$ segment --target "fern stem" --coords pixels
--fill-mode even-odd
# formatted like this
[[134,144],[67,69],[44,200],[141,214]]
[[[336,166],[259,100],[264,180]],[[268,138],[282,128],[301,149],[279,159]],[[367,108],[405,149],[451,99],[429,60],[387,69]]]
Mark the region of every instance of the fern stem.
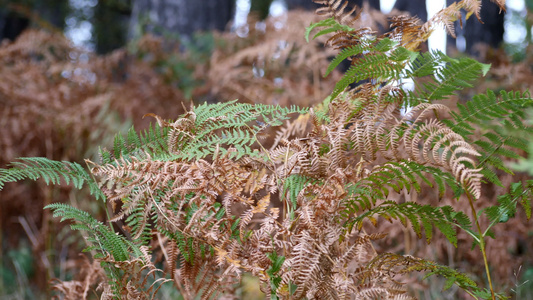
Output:
[[470,193],[466,191],[466,193],[473,215],[479,234],[479,244],[482,254],[483,258],[488,282],[491,293],[492,300],[496,300],[492,282],[488,263],[485,246],[484,234],[479,223],[477,212],[474,206],[472,197]]

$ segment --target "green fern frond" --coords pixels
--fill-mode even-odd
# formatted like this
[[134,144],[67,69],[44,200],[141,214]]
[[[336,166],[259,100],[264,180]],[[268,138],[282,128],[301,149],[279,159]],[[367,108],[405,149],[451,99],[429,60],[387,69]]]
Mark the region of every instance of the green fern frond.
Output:
[[177,156],[182,157],[187,160],[195,159],[196,160],[200,159],[214,153],[217,147],[224,146],[219,149],[221,155],[225,155],[227,151],[226,147],[233,147],[236,151],[232,153],[235,158],[238,159],[247,154],[250,155],[254,155],[252,146],[257,140],[257,139],[253,132],[239,129],[235,129],[231,130],[224,130],[218,135],[207,136],[198,140],[198,141],[190,143],[180,151],[184,154]]
[[[164,126],[170,128],[168,140],[170,153],[164,160],[176,160],[183,159],[188,160],[204,158],[217,152],[225,155],[230,149],[237,150],[232,152],[230,156],[239,158],[246,155],[255,157],[260,155],[251,147],[254,143],[258,142],[257,135],[269,127],[282,125],[284,120],[289,119],[289,114],[298,113],[302,114],[309,112],[308,108],[300,108],[296,106],[284,107],[272,105],[237,103],[234,101],[209,105],[203,104],[196,107],[172,124],[165,122]],[[155,117],[162,123],[159,117]]]
[[234,128],[241,127],[253,121],[259,120],[271,126],[276,126],[281,125],[283,120],[288,119],[287,115],[294,113],[307,113],[309,108],[300,108],[294,105],[287,107],[282,107],[278,105],[253,104],[243,103],[237,103],[236,100],[225,102],[224,103],[210,104],[205,103],[194,108],[192,112],[194,113],[196,129],[207,130],[214,130],[222,128]]
[[495,170],[501,170],[509,174],[515,174],[506,164],[503,160],[518,159],[522,157],[514,149],[510,150],[511,147],[528,153],[526,145],[525,146],[526,141],[524,138],[514,137],[510,136],[506,129],[495,127],[493,131],[485,133],[482,139],[475,141],[476,149],[480,154],[478,166],[483,168],[482,172],[487,180],[500,186],[504,186],[503,185],[496,174]]
[[368,219],[375,225],[377,221],[375,215],[380,216],[391,222],[398,219],[406,228],[410,222],[413,229],[420,239],[422,236],[422,230],[424,231],[428,245],[433,235],[433,228],[437,228],[453,245],[457,247],[457,238],[455,228],[456,224],[463,229],[470,229],[470,224],[469,219],[464,213],[454,211],[450,206],[438,207],[434,207],[430,205],[422,205],[412,202],[397,203],[393,201],[386,201],[381,204],[361,214],[353,219],[354,226],[360,230],[363,225],[363,221]]
[[484,211],[492,224],[490,227],[494,224],[507,222],[509,219],[514,217],[516,213],[518,203],[522,206],[529,220],[531,217],[531,202],[533,198],[533,180],[528,180],[525,186],[520,182],[510,184],[510,193],[498,197],[498,205],[489,207]]
[[352,46],[344,49],[338,54],[336,56],[331,62],[328,67],[324,75],[324,77],[328,76],[336,67],[346,59],[357,56],[361,54],[369,48],[369,43],[360,43],[362,44]]
[[442,58],[445,54],[438,50],[433,50],[429,52],[420,52],[416,58],[408,67],[405,71],[406,77],[417,78],[435,74],[434,73],[442,61]]
[[503,186],[496,173],[497,169],[513,175],[513,171],[506,166],[504,160],[521,158],[520,151],[526,155],[531,151],[527,145],[529,136],[533,133],[533,127],[521,121],[525,119],[524,110],[529,107],[533,107],[533,100],[529,93],[509,93],[502,91],[499,98],[493,91],[487,91],[487,93],[474,96],[472,100],[463,105],[458,103],[459,112],[451,112],[452,120],[442,120],[447,126],[464,137],[468,142],[477,130],[482,132],[482,138],[472,141],[480,155],[478,167],[484,168],[481,172],[487,180],[498,185]]
[[378,82],[383,82],[400,79],[406,64],[415,58],[414,53],[402,47],[397,47],[397,43],[387,38],[386,37],[373,45],[370,44],[367,46],[363,44],[343,50],[331,64],[328,70],[332,70],[337,65],[345,58],[358,55],[364,53],[361,57],[354,58],[351,66],[345,73],[342,79],[337,83],[331,96],[333,99],[347,88],[350,84],[358,82],[362,80],[375,80]]
[[432,261],[414,257],[409,255],[402,255],[391,253],[382,253],[369,262],[366,268],[369,273],[374,272],[383,272],[395,274],[404,274],[414,272],[428,272],[424,277],[424,279],[430,276],[439,275],[447,279],[446,281],[444,289],[448,289],[454,284],[463,289],[471,294],[476,294],[483,291],[475,282],[465,274],[458,271],[447,266],[440,265]]
[[[405,70],[405,78],[410,78],[414,80],[416,87],[414,92],[409,92],[408,105],[411,106],[426,102],[445,99],[454,94],[458,91],[468,87],[473,87],[472,82],[478,79],[480,75],[485,75],[490,67],[490,65],[483,64],[473,59],[467,58],[452,59],[439,51],[435,51],[431,53],[420,54],[416,60]],[[415,78],[430,75],[431,81],[420,85]]]
[[307,28],[306,26],[305,37],[306,41],[309,42],[309,37],[312,31],[316,28],[323,27],[327,27],[314,35],[312,39],[314,39],[320,36],[330,33],[339,31],[350,32],[356,30],[349,26],[341,24],[332,17],[331,18],[325,19],[315,23],[311,23]]
[[113,148],[111,150],[103,149],[100,150],[100,155],[102,164],[114,164],[116,159],[124,158],[128,161],[130,157],[143,158],[147,156],[156,158],[168,152],[167,142],[168,128],[150,124],[149,128],[143,132],[137,133],[132,126],[125,137],[120,133],[115,136]]
[[[386,199],[389,193],[389,187],[398,193],[405,188],[409,191],[413,189],[420,193],[421,189],[421,182],[425,182],[430,187],[437,186],[439,193],[439,197],[443,196],[447,186],[451,188],[456,198],[462,194],[463,190],[453,175],[438,168],[423,165],[410,161],[402,161],[400,162],[389,162],[379,167],[372,170],[370,174],[359,182],[348,189],[350,191],[346,205],[350,213],[359,212],[366,209],[371,209],[378,199]],[[432,177],[433,181],[428,180]]]
[[97,199],[107,199],[100,189],[98,185],[83,167],[77,163],[65,161],[56,161],[41,157],[29,157],[27,158],[19,158],[20,161],[11,163],[11,168],[5,169],[0,169],[0,191],[4,186],[6,182],[14,182],[26,179],[35,180],[44,179],[47,184],[60,185],[62,178],[66,184],[71,184],[78,189],[82,189],[84,185],[87,185],[91,194]]
[[465,137],[469,136],[474,134],[474,126],[478,126],[482,128],[493,128],[488,121],[492,121],[501,126],[501,121],[513,118],[516,116],[523,116],[525,108],[533,106],[533,100],[529,92],[519,93],[521,92],[509,92],[501,91],[499,99],[493,91],[488,90],[486,94],[480,94],[476,95],[469,101],[465,104],[457,104],[459,112],[451,112],[452,120],[443,120],[443,122],[453,130]]
[[110,254],[116,261],[125,261],[130,259],[130,254],[137,258],[142,254],[139,247],[134,244],[123,237],[113,232],[110,228],[94,218],[88,213],[63,203],[55,203],[43,207],[46,209],[52,209],[54,217],[61,217],[61,221],[72,220],[77,223],[71,225],[72,230],[77,230],[84,231],[89,234],[88,238],[88,242],[93,246],[88,249],[96,249],[99,253],[96,257],[105,257]]
[[294,211],[297,207],[297,201],[298,195],[304,188],[308,184],[317,182],[314,178],[300,174],[292,174],[285,178],[283,186],[283,195],[286,195],[287,199],[291,205],[290,207],[291,211],[289,213],[291,218],[294,218]]
[[178,231],[169,231],[163,228],[157,229],[166,236],[170,238],[175,241],[180,253],[188,264],[194,265],[195,250],[194,243],[194,238],[186,236],[182,232]]
[[137,205],[127,217],[125,222],[130,229],[132,236],[132,241],[137,244],[147,244],[151,237],[151,224],[149,218],[149,211],[142,205]]

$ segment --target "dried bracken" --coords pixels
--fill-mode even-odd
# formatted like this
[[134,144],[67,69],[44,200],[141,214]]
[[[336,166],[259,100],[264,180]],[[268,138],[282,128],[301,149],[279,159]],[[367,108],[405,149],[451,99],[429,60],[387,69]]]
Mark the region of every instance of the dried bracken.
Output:
[[[73,228],[84,232],[94,258],[101,263],[110,282],[102,284],[102,298],[142,299],[155,298],[162,285],[174,285],[184,299],[236,298],[236,288],[244,272],[258,278],[261,290],[268,296],[280,299],[412,299],[404,283],[414,271],[446,277],[447,286],[456,285],[470,295],[496,298],[487,263],[487,290],[454,268],[409,255],[381,251],[374,245],[390,238],[390,231],[381,230],[383,221],[397,221],[430,244],[437,230],[455,247],[462,241],[457,229],[468,234],[487,260],[486,236],[493,225],[515,214],[520,203],[530,219],[533,181],[510,184],[510,192],[498,197],[499,205],[485,208],[485,214],[479,214],[473,202],[482,196],[481,180],[498,181],[494,169],[512,172],[499,163],[502,157],[519,157],[528,150],[522,137],[506,140],[499,139],[504,132],[493,128],[496,122],[519,133],[531,132],[531,126],[524,123],[523,107],[533,107],[533,100],[528,93],[509,93],[478,95],[467,105],[458,105],[457,113],[438,101],[450,97],[487,71],[487,66],[468,58],[452,59],[439,52],[421,54],[413,50],[427,37],[415,19],[394,17],[392,31],[376,37],[368,30],[351,30],[361,17],[340,1],[320,1],[325,7],[317,10],[328,18],[312,24],[307,31],[307,38],[315,28],[323,28],[315,36],[333,34],[325,43],[340,51],[327,69],[328,74],[345,59],[352,63],[328,98],[311,109],[235,102],[193,105],[173,122],[153,113],[145,115],[155,118],[157,124],[144,133],[129,132],[126,137],[118,136],[111,150],[102,149],[100,162],[87,161],[89,173],[76,163],[58,162],[42,158],[26,158],[1,172],[0,188],[6,182],[43,177],[47,182],[60,183],[61,178],[79,188],[87,184],[93,196],[107,200],[112,209],[108,226],[83,211],[61,203],[47,205],[56,215],[76,222]],[[470,207],[459,209],[429,202],[401,200],[392,196],[418,192],[431,187],[438,189],[435,199],[463,197]],[[480,10],[476,3],[462,1],[444,10],[437,21],[447,23],[461,7],[474,15]],[[71,285],[93,283],[95,278],[88,275],[84,281],[58,283],[54,286],[69,298]],[[412,78],[417,84],[413,91],[404,90],[401,81]],[[485,139],[472,139],[475,130],[486,130]],[[260,136],[275,131],[275,138],[265,142]],[[489,223],[483,233],[480,220],[483,215]],[[514,148],[511,152],[500,150],[503,143]],[[155,266],[164,260],[163,270]],[[235,69],[240,63],[229,63]]]

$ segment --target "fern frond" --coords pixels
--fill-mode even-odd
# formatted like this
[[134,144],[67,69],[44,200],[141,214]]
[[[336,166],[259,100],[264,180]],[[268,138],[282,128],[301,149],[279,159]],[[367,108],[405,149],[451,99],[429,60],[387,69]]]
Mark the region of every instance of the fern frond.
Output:
[[[438,51],[419,55],[417,59],[411,64],[409,69],[406,69],[405,76],[414,80],[416,87],[415,92],[409,92],[408,105],[412,106],[419,103],[430,102],[437,100],[446,99],[458,91],[469,87],[473,87],[472,82],[478,79],[480,75],[485,75],[490,67],[490,65],[483,64],[471,58],[465,58],[453,59]],[[430,75],[431,81],[419,84],[415,78]]]
[[258,156],[251,147],[257,140],[257,134],[272,126],[280,126],[287,119],[289,114],[298,113],[307,113],[308,109],[294,106],[286,107],[259,104],[253,105],[232,101],[224,103],[219,103],[212,105],[202,104],[194,108],[173,123],[163,122],[158,116],[154,116],[162,126],[170,128],[168,139],[168,148],[171,155],[166,160],[194,160],[202,159],[218,151],[223,155],[228,153],[229,148],[233,148],[231,155],[239,158],[245,156]]
[[506,222],[511,218],[515,216],[517,209],[517,205],[520,204],[525,212],[527,219],[531,219],[531,204],[533,197],[533,180],[528,180],[525,185],[520,182],[510,184],[510,192],[504,195],[498,196],[498,205],[489,207],[484,211],[492,224]]
[[447,121],[443,121],[453,130],[466,137],[474,133],[474,129],[472,125],[480,126],[483,128],[492,128],[490,121],[493,121],[500,125],[502,119],[510,119],[514,116],[523,116],[525,108],[533,106],[533,100],[529,92],[519,93],[521,92],[509,92],[501,91],[499,97],[492,91],[488,90],[486,94],[480,94],[475,96],[465,104],[458,104],[459,112],[451,112],[453,120]]
[[390,27],[392,30],[384,34],[395,41],[399,42],[401,46],[406,48],[410,50],[417,50],[420,43],[420,33],[422,26],[418,23],[420,23],[420,19],[416,17],[412,17],[402,15],[398,16],[394,16],[390,17]]
[[302,191],[307,184],[312,183],[316,183],[316,180],[311,177],[306,176],[301,174],[293,174],[286,177],[284,182],[283,189],[283,194],[292,206],[292,209],[296,209],[297,205],[298,194]]
[[370,45],[368,42],[364,43],[363,41],[363,43],[349,47],[345,48],[340,52],[335,57],[331,62],[328,67],[324,75],[324,77],[329,75],[336,67],[346,59],[353,57],[356,57],[363,53],[364,51],[368,51],[368,49]]
[[348,25],[352,25],[359,17],[359,13],[354,16],[353,14],[357,9],[356,5],[347,11],[347,6],[349,5],[349,1],[343,0],[329,0],[321,1],[313,0],[317,3],[325,6],[321,7],[316,10],[316,14],[331,18],[341,24]]
[[[451,188],[455,196],[458,197],[462,194],[463,190],[459,182],[449,173],[435,167],[422,165],[411,161],[402,161],[400,162],[389,162],[374,169],[359,182],[348,188],[347,207],[350,213],[360,212],[367,209],[371,209],[376,202],[387,197],[391,188],[398,193],[405,188],[408,192],[412,189],[421,192],[421,181],[430,187],[437,186],[439,193],[439,197],[443,196],[447,185]],[[429,180],[432,176],[433,181]]]
[[122,134],[117,134],[114,139],[113,149],[109,150],[105,149],[100,149],[101,164],[113,164],[116,159],[123,158],[129,160],[130,157],[141,159],[147,156],[156,158],[167,153],[168,154],[167,141],[168,128],[162,127],[156,124],[154,125],[150,124],[149,128],[143,132],[137,133],[133,127],[130,128],[125,138]]
[[314,39],[320,36],[330,33],[339,31],[346,32],[350,32],[356,30],[349,26],[341,24],[333,18],[328,18],[317,22],[313,23],[312,22],[310,26],[306,27],[305,38],[308,43],[309,41],[309,37],[312,31],[316,28],[323,27],[327,27],[315,34],[312,39]]
[[284,264],[290,264],[291,268],[291,273],[285,273],[282,279],[279,289],[283,288],[291,282],[297,286],[297,288],[293,295],[296,299],[302,297],[311,286],[318,283],[317,279],[320,268],[320,259],[321,255],[320,250],[315,247],[313,238],[307,231],[303,231],[296,237],[299,242],[296,242],[292,253],[291,254],[289,259],[285,260]]
[[[437,13],[422,26],[419,35],[421,37],[421,41],[427,40],[431,32],[439,25],[443,25],[448,33],[455,38],[455,31],[454,22],[458,20],[462,22],[461,19],[462,17],[461,10],[466,10],[466,18],[469,18],[473,13],[480,20],[481,20],[480,16],[481,2],[480,0],[461,0],[463,1],[455,2]],[[494,1],[500,8],[500,9],[505,11],[505,1],[499,0]]]
[[482,291],[473,280],[463,273],[449,267],[440,265],[434,262],[418,258],[408,255],[402,255],[390,253],[382,253],[372,260],[365,268],[370,272],[383,272],[391,274],[404,274],[414,272],[428,272],[424,278],[434,275],[438,275],[443,276],[446,280],[445,289],[449,288],[454,284],[467,291],[474,293]]
[[95,181],[82,166],[75,162],[61,161],[56,161],[41,157],[30,157],[26,158],[19,158],[20,161],[11,163],[11,168],[5,169],[0,169],[0,191],[4,186],[6,182],[15,182],[20,180],[29,179],[33,180],[44,179],[47,184],[59,185],[62,178],[66,184],[71,184],[78,189],[82,189],[84,185],[87,185],[91,194],[97,199],[105,200],[106,198]]
[[499,98],[493,91],[487,91],[487,93],[474,96],[472,100],[464,104],[458,104],[459,112],[451,112],[452,119],[441,121],[453,130],[462,135],[468,142],[476,132],[482,132],[482,138],[472,142],[480,154],[478,166],[483,168],[481,172],[487,180],[501,186],[502,184],[496,175],[495,170],[501,170],[510,174],[514,173],[503,163],[503,159],[516,159],[520,157],[518,150],[526,154],[530,152],[527,146],[527,138],[533,131],[533,127],[520,121],[525,118],[524,109],[533,106],[533,100],[528,92],[524,93],[510,93],[502,91]]
[[[342,79],[338,81],[331,96],[332,98],[336,97],[347,88],[350,84],[358,82],[362,80],[374,80],[379,83],[385,82],[391,80],[399,80],[407,63],[415,58],[414,53],[402,47],[398,47],[397,43],[387,38],[385,38],[376,43],[370,44],[362,43],[354,47],[348,48],[341,52],[331,64],[328,70],[332,70],[337,65],[345,58],[352,57],[352,62],[351,66],[345,73]],[[361,53],[365,53],[364,55],[360,56]]]
[[368,219],[375,224],[376,220],[374,215],[380,216],[391,222],[398,219],[406,228],[410,222],[412,227],[420,239],[422,236],[422,230],[424,231],[428,245],[433,235],[433,229],[435,228],[442,232],[447,239],[457,248],[456,223],[460,222],[457,226],[465,230],[471,231],[469,218],[464,213],[455,211],[450,206],[438,207],[434,207],[430,205],[422,205],[412,202],[397,203],[393,201],[386,201],[381,204],[365,212],[354,218],[353,223],[356,228],[361,229],[364,220]]
[[85,231],[89,234],[88,241],[93,247],[89,249],[96,249],[101,253],[97,256],[101,258],[110,255],[117,261],[125,261],[129,259],[131,254],[134,257],[139,257],[142,253],[139,247],[126,239],[122,236],[118,235],[105,225],[86,212],[62,203],[56,203],[45,206],[44,209],[52,209],[54,217],[61,217],[61,221],[68,220],[72,220],[76,223],[70,226],[74,230],[78,230]]

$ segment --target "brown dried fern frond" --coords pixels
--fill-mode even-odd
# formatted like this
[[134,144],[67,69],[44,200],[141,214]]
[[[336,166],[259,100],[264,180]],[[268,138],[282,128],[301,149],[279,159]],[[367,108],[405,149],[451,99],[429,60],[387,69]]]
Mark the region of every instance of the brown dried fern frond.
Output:
[[[451,36],[455,37],[455,33],[454,22],[458,20],[461,21],[461,10],[465,10],[467,19],[473,14],[481,22],[480,12],[482,5],[482,0],[461,0],[463,1],[455,2],[437,13],[422,26],[419,36],[422,40],[427,40],[433,29],[437,26],[442,25]],[[505,11],[505,0],[492,1],[499,6],[501,10]]]
[[[361,10],[358,10],[357,6],[353,6],[352,8],[347,8],[349,4],[349,1],[343,0],[313,0],[315,3],[320,4],[325,6],[317,9],[315,13],[324,17],[322,18],[332,18],[336,20],[341,24],[351,26],[353,26],[357,21],[360,18]],[[357,12],[354,16],[354,14],[357,10]]]

